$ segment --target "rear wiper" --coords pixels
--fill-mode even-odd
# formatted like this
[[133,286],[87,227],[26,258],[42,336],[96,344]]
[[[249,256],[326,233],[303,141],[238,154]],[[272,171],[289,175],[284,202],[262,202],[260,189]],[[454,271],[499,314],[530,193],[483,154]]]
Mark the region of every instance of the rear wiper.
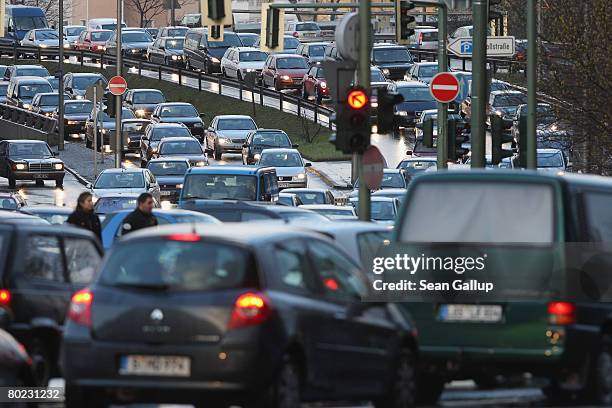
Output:
[[123,288],[139,289],[148,290],[165,291],[170,288],[170,284],[158,283],[117,283],[112,286]]

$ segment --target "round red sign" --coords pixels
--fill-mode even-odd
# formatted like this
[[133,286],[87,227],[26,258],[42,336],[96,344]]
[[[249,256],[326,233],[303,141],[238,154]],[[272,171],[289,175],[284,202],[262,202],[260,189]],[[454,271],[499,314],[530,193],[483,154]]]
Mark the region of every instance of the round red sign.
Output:
[[110,93],[117,96],[122,95],[124,94],[127,89],[127,83],[125,79],[123,77],[119,76],[113,76],[109,81],[109,89]]
[[452,73],[442,72],[434,76],[430,84],[430,91],[432,95],[438,102],[445,103],[450,103],[456,99],[460,91],[460,85],[458,80]]
[[383,176],[383,172],[385,165],[385,160],[379,149],[371,144],[364,153],[363,158],[363,172],[364,180],[368,188],[372,190],[376,190],[380,188]]

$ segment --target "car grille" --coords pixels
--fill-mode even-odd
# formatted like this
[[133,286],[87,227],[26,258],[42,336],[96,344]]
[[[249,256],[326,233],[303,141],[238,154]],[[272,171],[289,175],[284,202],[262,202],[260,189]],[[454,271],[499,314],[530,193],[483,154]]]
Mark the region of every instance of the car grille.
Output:
[[50,171],[53,169],[53,165],[50,163],[30,163],[29,166],[29,170],[32,171]]
[[231,139],[231,142],[236,144],[240,144],[244,143],[244,139]]
[[278,179],[280,181],[291,181],[292,179],[292,177],[290,176],[279,176]]

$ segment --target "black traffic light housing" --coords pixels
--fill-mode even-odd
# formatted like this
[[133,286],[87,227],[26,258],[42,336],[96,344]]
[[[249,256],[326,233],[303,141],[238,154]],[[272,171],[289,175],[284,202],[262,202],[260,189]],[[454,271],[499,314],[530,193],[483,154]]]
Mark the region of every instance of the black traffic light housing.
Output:
[[212,25],[214,26],[210,26],[209,34],[208,34],[210,38],[214,40],[218,40],[221,38],[222,32],[223,27],[220,25]]
[[527,168],[527,115],[522,113],[519,117],[519,128],[518,153],[518,157],[519,167],[523,168]]
[[378,91],[377,100],[378,104],[377,113],[377,132],[380,134],[385,134],[393,132],[395,125],[395,114],[394,109],[395,105],[401,103],[405,100],[401,94],[389,92],[388,90],[383,88]]
[[469,141],[469,137],[464,132],[466,125],[464,121],[453,118],[449,118],[447,124],[447,138],[448,156],[448,160],[455,162],[468,153],[468,150],[462,147],[463,144]]
[[104,106],[103,110],[109,117],[114,118],[116,115],[117,101],[117,97],[113,94],[109,95]]
[[416,17],[411,12],[416,6],[413,1],[403,0],[396,0],[396,35],[398,43],[404,43],[408,41],[411,36],[415,33],[416,21]]
[[272,7],[267,8],[267,21],[266,19],[267,26],[265,42],[266,46],[271,49],[275,48],[279,46],[280,15],[280,9]]
[[208,0],[208,17],[212,20],[222,20],[225,16],[225,0]]
[[499,165],[503,159],[508,157],[512,157],[514,153],[512,150],[504,149],[503,145],[512,141],[512,136],[505,132],[504,119],[499,116],[494,114],[490,116],[491,128],[491,137],[492,159],[492,165]]
[[332,119],[336,126],[336,131],[334,136],[329,140],[337,147],[335,148],[347,154],[358,153],[363,153],[370,144],[371,129],[370,116],[370,99],[366,90],[362,87],[354,86],[349,88],[343,100],[337,102],[337,110]]
[[434,148],[433,141],[433,128],[434,128],[433,124],[434,122],[432,118],[431,117],[423,121],[422,126],[422,142],[423,146],[430,148]]

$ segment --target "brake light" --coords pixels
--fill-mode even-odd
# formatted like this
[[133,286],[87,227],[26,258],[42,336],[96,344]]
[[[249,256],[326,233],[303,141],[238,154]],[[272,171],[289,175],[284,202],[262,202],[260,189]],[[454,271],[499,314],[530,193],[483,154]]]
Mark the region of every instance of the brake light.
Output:
[[170,240],[175,241],[192,242],[196,242],[201,240],[201,236],[197,234],[193,233],[178,233],[176,234],[172,234],[167,237]]
[[556,302],[550,302],[548,305],[549,323],[557,325],[568,325],[576,323],[576,309],[574,303],[558,301]]
[[299,38],[299,34],[296,30],[292,35],[297,38],[298,36]]
[[420,32],[419,35],[419,44],[422,45],[423,41],[423,32]]
[[10,303],[11,299],[11,295],[10,291],[5,289],[1,289],[0,292],[0,306],[8,306]]
[[93,296],[92,292],[88,289],[84,289],[75,293],[72,297],[70,306],[68,314],[68,318],[73,321],[79,324],[90,327],[91,325],[91,308],[93,301]]
[[338,282],[333,278],[328,278],[324,280],[324,284],[326,288],[332,291],[337,291],[339,288]]
[[267,319],[271,313],[269,301],[264,295],[256,293],[246,293],[238,297],[235,302],[234,307],[229,325],[229,329],[234,329],[249,326],[258,325]]

